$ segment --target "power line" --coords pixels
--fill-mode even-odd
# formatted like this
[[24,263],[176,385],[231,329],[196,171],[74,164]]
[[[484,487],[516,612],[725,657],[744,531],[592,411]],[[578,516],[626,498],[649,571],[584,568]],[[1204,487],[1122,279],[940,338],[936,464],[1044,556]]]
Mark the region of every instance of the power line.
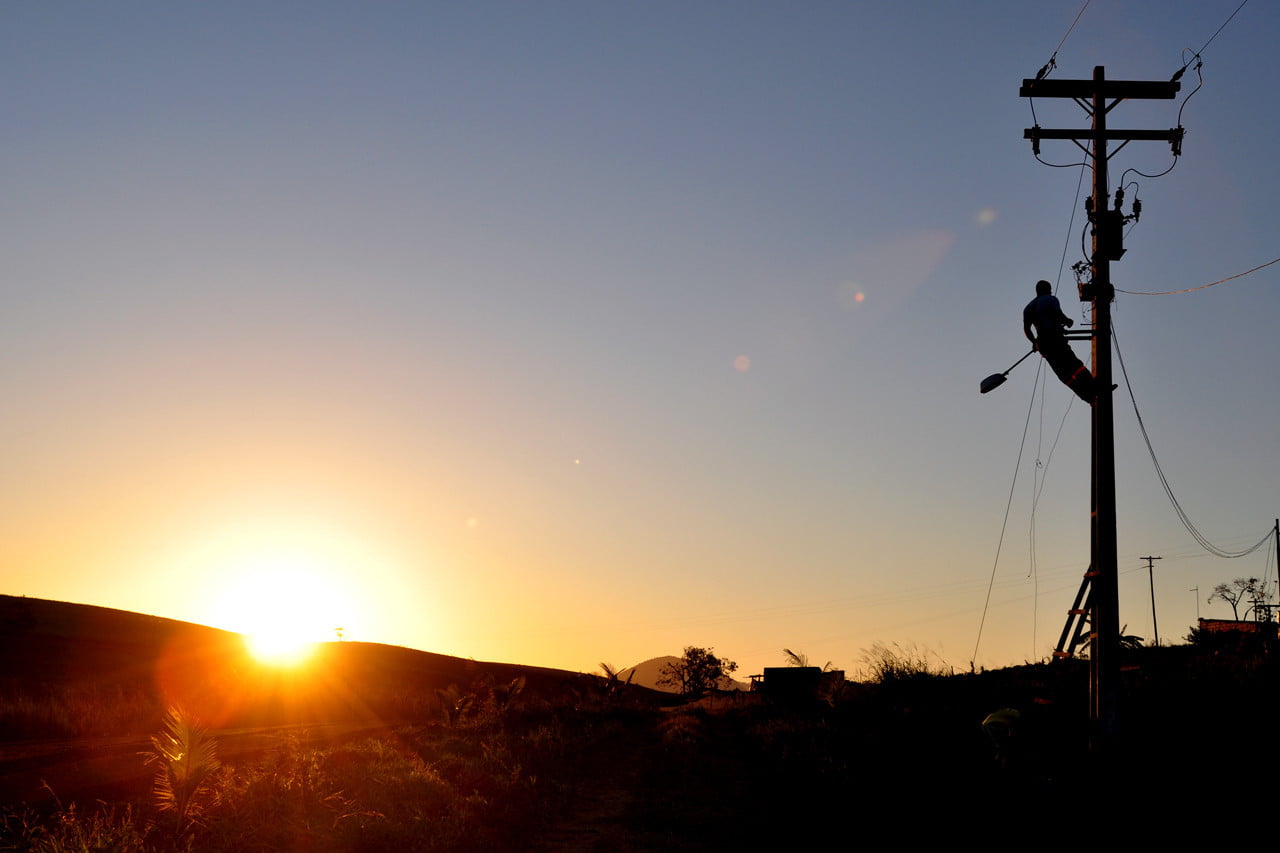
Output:
[[[1052,56],[1055,59],[1057,54],[1089,5],[1090,0],[1085,1],[1075,18],[1060,41]],[[1051,62],[1054,60],[1051,57]]]
[[1056,58],[1061,48],[1077,24],[1091,0],[1086,0],[1080,9],[1075,18],[1062,37],[1059,43],[1053,52],[1050,58],[1037,74],[1035,79],[1042,79],[1047,76],[1056,66]]
[[[1056,58],[1060,50],[1092,0],[1086,0],[1073,21],[1066,31],[1049,59],[1037,73],[1035,77],[1036,81],[1046,78],[1056,67]],[[1037,150],[1033,154],[1036,160],[1045,165],[1057,168],[1070,168],[1077,165],[1086,166],[1087,162],[1064,164],[1049,163],[1041,158]],[[1033,120],[1033,125],[1038,125],[1038,119],[1035,112],[1034,103],[1034,98],[1029,98],[1028,101]]]
[[1113,325],[1112,334],[1116,353],[1130,398],[1132,403],[1139,428],[1156,471],[1158,478],[1180,521],[1193,538],[1207,551],[1219,557],[1231,559],[1247,556],[1255,551],[1267,542],[1272,533],[1270,529],[1257,543],[1246,549],[1235,552],[1227,551],[1213,544],[1197,529],[1185,511],[1178,502],[1156,456],[1135,398],[1123,359]]
[[1206,42],[1198,52],[1197,50],[1197,56],[1202,53],[1217,36],[1231,21],[1240,10],[1247,4],[1248,0],[1243,0],[1240,4]]
[[[1189,66],[1194,63],[1197,76],[1197,85],[1183,99],[1177,112],[1176,125],[1179,134],[1172,142],[1173,157],[1170,166],[1161,172],[1150,174],[1131,168],[1126,170],[1121,179],[1121,186],[1124,187],[1124,175],[1131,171],[1146,178],[1153,179],[1166,175],[1178,165],[1181,151],[1182,117],[1188,102],[1204,85],[1202,70],[1204,65],[1201,54],[1248,1],[1244,0],[1214,33],[1200,50],[1193,53],[1172,76],[1170,82],[1178,82]],[[1183,56],[1185,57],[1188,49],[1184,49]]]
[[1211,283],[1187,289],[1159,292],[1132,291],[1116,288],[1116,292],[1132,295],[1144,295],[1148,296],[1184,294],[1201,290],[1240,278],[1267,267],[1280,262],[1280,257],[1246,271]]
[[1227,18],[1211,36],[1199,50],[1194,52],[1191,58],[1185,61],[1178,71],[1173,75],[1172,80],[1176,82],[1182,75],[1192,62],[1200,60],[1202,54],[1207,48],[1234,18],[1243,7],[1247,4],[1248,0],[1243,0],[1240,4]]

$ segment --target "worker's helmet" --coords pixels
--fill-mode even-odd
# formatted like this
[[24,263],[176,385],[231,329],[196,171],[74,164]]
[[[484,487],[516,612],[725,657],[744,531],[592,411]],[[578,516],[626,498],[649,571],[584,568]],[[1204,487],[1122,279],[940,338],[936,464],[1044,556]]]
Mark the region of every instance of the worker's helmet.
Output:
[[1037,295],[1048,295],[1052,293],[1052,284],[1046,280],[1039,280],[1036,284],[1036,291]]

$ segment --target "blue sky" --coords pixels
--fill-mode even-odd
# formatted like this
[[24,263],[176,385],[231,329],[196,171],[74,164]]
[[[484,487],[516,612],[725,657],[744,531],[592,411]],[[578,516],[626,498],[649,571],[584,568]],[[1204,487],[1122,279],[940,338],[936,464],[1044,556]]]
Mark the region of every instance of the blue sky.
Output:
[[[1088,412],[1052,379],[1033,406],[1036,360],[1022,363],[998,392],[980,397],[977,382],[1025,353],[1019,317],[1035,283],[1080,258],[1079,170],[1037,164],[1021,131],[1033,122],[1018,85],[1046,62],[1080,10],[1080,3],[533,3],[30,4],[1,10],[4,308],[0,315],[0,392],[4,394],[0,567],[5,592],[108,605],[243,629],[255,595],[273,612],[307,611],[352,637],[484,658],[590,670],[709,644],[756,673],[788,647],[853,670],[872,642],[914,643],[964,667],[973,650],[1028,407],[1034,412],[977,662],[996,666],[1048,654],[1088,559]],[[1207,536],[1230,549],[1257,542],[1277,514],[1277,266],[1192,295],[1118,298],[1115,329],[1152,442],[1184,507]],[[1185,154],[1166,177],[1136,180],[1144,211],[1112,276],[1122,290],[1193,288],[1277,258],[1274,168],[1277,10],[1248,3],[1204,52],[1204,87],[1184,106]],[[1163,497],[1125,395],[1116,401],[1122,621],[1150,635],[1143,555],[1156,554],[1161,636],[1181,637],[1214,583],[1267,570],[1265,552],[1231,562],[1201,555]],[[1236,9],[1238,2],[1093,2],[1058,52],[1056,78],[1167,79]],[[1111,126],[1165,129],[1175,125],[1182,100],[1118,105]],[[1111,161],[1113,179],[1130,166],[1154,174],[1171,164],[1168,145],[1135,142]],[[1085,114],[1071,102],[1036,104],[1043,127],[1084,127]],[[293,602],[262,574],[285,574],[316,600]],[[1084,319],[1068,269],[1059,290],[1067,313]],[[1079,162],[1070,143],[1045,143],[1045,160]],[[1045,477],[1030,548],[1033,474]]]

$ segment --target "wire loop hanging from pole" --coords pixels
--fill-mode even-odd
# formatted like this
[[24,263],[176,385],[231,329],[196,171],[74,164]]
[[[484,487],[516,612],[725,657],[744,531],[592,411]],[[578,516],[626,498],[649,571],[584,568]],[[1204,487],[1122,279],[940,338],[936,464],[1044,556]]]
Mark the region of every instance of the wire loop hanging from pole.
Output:
[[1138,407],[1125,366],[1113,325],[1112,330],[1116,354],[1134,410],[1138,425],[1160,482],[1178,517],[1183,526],[1203,549],[1216,556],[1228,559],[1240,558],[1253,553],[1270,540],[1272,533],[1270,529],[1256,544],[1240,551],[1228,551],[1219,547],[1206,538],[1195,526],[1177,500],[1157,458]]

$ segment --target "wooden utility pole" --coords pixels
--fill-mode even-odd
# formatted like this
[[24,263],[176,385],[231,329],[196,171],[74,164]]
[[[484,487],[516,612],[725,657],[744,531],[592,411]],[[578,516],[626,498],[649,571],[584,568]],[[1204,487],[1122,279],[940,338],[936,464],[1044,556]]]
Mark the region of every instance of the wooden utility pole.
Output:
[[1097,398],[1092,409],[1091,592],[1090,715],[1094,747],[1103,750],[1116,736],[1118,724],[1119,622],[1110,306],[1114,296],[1109,263],[1123,256],[1123,187],[1117,194],[1115,209],[1109,209],[1107,141],[1123,140],[1116,152],[1133,140],[1162,140],[1172,143],[1175,155],[1180,153],[1181,128],[1164,131],[1111,130],[1106,126],[1109,111],[1126,99],[1173,99],[1181,85],[1175,81],[1107,81],[1103,66],[1097,66],[1091,80],[1056,80],[1036,78],[1023,81],[1019,96],[1031,98],[1072,98],[1093,119],[1088,130],[1048,130],[1038,126],[1023,131],[1038,155],[1041,139],[1070,139],[1090,158],[1093,168],[1093,191],[1085,206],[1092,226],[1091,281],[1079,284],[1080,299],[1091,303],[1093,319],[1092,362]]
[[1153,621],[1153,627],[1154,645],[1159,647],[1158,624],[1156,614],[1156,606],[1154,592],[1154,585],[1153,564],[1154,560],[1163,558],[1160,556],[1149,556],[1141,558],[1148,562],[1149,578],[1149,583],[1151,598]]

